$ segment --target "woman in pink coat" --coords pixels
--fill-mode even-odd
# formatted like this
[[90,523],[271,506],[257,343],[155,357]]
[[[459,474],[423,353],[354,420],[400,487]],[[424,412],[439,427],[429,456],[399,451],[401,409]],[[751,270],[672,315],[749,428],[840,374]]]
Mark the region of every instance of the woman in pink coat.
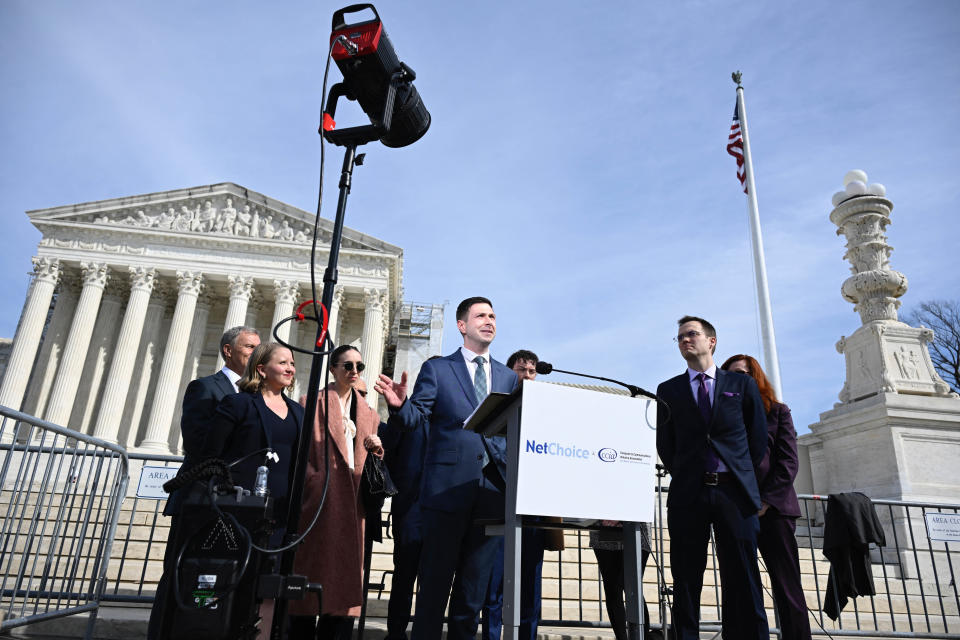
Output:
[[[310,525],[320,503],[326,477],[325,458],[326,438],[329,434],[329,484],[323,508],[316,523],[296,552],[295,572],[323,586],[320,610],[313,596],[290,602],[290,638],[294,640],[319,638],[324,639],[349,640],[352,634],[354,618],[359,615],[362,602],[362,575],[364,544],[364,508],[359,493],[362,473],[368,452],[382,458],[383,450],[377,434],[380,417],[353,388],[364,368],[359,350],[349,345],[343,345],[334,350],[330,358],[330,371],[334,380],[320,395],[314,426],[314,436],[309,456],[300,524],[301,528]],[[327,411],[327,425],[324,429],[324,411]]]

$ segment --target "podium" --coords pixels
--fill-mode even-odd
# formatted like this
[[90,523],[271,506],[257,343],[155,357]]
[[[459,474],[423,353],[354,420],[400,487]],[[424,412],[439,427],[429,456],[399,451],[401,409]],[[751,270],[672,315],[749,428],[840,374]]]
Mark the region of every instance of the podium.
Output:
[[490,394],[463,426],[489,437],[506,437],[507,469],[503,534],[505,538],[504,576],[503,639],[514,640],[518,637],[522,514],[598,520],[619,520],[623,522],[625,570],[625,603],[629,638],[642,640],[641,531],[638,522],[652,522],[656,456],[655,447],[656,406],[651,400],[528,380],[513,394]]

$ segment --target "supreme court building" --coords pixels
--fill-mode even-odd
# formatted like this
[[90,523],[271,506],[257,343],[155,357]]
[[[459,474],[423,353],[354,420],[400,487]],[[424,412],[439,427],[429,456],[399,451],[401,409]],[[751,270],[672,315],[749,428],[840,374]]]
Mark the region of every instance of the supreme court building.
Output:
[[[33,277],[7,361],[0,391],[0,404],[132,448],[159,453],[178,453],[180,404],[187,382],[220,369],[219,340],[225,328],[243,324],[259,328],[263,341],[272,340],[272,328],[282,319],[293,315],[299,303],[310,299],[310,255],[315,215],[229,182],[206,186],[31,211],[26,214],[43,235],[33,262]],[[402,248],[345,227],[339,257],[339,276],[328,323],[335,344],[351,343],[360,349],[367,367],[363,375],[371,389],[378,373],[407,370],[413,378],[426,357],[440,353],[444,306],[402,302]],[[329,253],[333,222],[320,218],[315,270],[319,300]],[[286,323],[277,331],[281,339],[308,349],[316,334],[315,323]],[[297,397],[305,391],[310,372],[310,356],[297,353]],[[377,393],[366,396],[376,409]]]

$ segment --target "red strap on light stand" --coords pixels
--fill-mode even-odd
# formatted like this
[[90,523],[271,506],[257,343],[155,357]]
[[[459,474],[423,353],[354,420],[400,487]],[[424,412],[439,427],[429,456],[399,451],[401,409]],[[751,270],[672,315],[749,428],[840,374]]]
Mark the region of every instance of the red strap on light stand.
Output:
[[[316,343],[317,348],[322,348],[326,338],[328,328],[329,316],[327,308],[320,302],[320,307],[322,311],[323,320],[321,326],[321,331]],[[302,311],[305,307],[314,303],[314,300],[309,300],[302,303],[297,307],[296,314],[296,322],[302,322],[305,320],[305,316]]]

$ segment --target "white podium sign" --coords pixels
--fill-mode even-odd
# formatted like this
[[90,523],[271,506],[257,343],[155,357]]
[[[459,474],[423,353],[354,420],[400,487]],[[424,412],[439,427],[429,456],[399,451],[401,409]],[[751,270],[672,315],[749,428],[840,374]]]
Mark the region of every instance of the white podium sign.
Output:
[[656,419],[656,402],[643,398],[635,398],[535,381],[525,381],[523,385],[516,509],[518,514],[645,522],[653,521],[656,453],[655,435]]

